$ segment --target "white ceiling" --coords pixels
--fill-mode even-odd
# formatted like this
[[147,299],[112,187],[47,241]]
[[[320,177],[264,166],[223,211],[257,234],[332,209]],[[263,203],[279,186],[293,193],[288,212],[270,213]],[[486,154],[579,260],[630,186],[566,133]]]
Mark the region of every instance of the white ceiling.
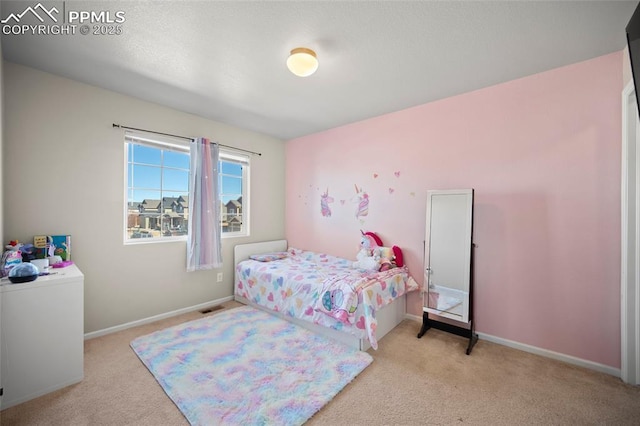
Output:
[[[5,59],[59,75],[286,140],[500,83],[621,50],[626,46],[625,29],[638,1],[493,1],[290,1],[286,2],[158,1],[41,1],[46,8],[56,6],[64,17],[71,11],[124,11],[121,35],[2,35],[2,48]],[[298,78],[287,71],[285,63],[289,50],[302,46],[316,50],[321,65],[312,77]],[[14,2],[2,1],[0,12],[2,19],[36,5],[38,0]],[[32,16],[24,15],[21,23],[37,23]]]

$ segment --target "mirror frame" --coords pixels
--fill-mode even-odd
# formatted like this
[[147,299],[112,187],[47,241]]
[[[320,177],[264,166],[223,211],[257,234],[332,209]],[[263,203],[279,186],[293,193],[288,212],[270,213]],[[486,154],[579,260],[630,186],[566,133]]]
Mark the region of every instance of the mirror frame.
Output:
[[[430,313],[459,322],[468,323],[470,319],[470,307],[472,289],[471,262],[473,238],[473,189],[461,189],[459,190],[433,190],[427,191],[427,206],[425,240],[424,269],[424,280],[423,311]],[[462,301],[462,313],[460,314],[451,311],[429,307],[429,295],[431,287],[430,278],[431,271],[430,258],[430,252],[432,216],[432,201],[434,196],[441,196],[444,195],[463,195],[467,196],[467,204],[469,207],[466,213],[464,225],[466,229],[464,237],[468,242],[463,248],[464,279],[467,290],[464,295]],[[452,291],[458,291],[462,292],[463,290],[452,289]]]

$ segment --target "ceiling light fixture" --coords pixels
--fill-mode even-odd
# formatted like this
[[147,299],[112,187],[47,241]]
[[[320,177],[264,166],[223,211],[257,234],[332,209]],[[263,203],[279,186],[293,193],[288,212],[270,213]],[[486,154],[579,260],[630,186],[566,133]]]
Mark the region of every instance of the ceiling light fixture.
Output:
[[302,47],[292,49],[287,61],[287,68],[295,75],[301,77],[306,77],[311,75],[318,69],[318,62],[316,54],[313,50]]

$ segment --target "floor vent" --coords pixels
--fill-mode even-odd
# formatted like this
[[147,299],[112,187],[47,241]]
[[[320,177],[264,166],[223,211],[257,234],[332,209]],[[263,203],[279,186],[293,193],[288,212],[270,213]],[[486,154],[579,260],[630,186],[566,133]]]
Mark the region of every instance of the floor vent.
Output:
[[215,305],[217,306],[210,307],[200,311],[201,314],[206,314],[217,311],[225,308],[221,305]]

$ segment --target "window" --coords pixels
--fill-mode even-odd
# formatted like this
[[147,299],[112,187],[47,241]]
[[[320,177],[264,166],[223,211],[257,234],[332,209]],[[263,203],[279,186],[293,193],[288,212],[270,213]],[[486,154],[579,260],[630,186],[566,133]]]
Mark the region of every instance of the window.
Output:
[[219,172],[219,183],[221,203],[221,216],[222,236],[229,235],[248,235],[247,216],[247,206],[245,192],[248,180],[248,157],[223,153],[221,149],[220,155]]
[[[125,138],[126,171],[125,243],[185,240],[188,231],[189,209],[189,172],[190,166],[189,145],[182,141],[155,139],[133,135],[128,132]],[[249,158],[220,148],[219,175],[218,183],[221,201],[221,213],[220,224],[223,237],[248,235],[248,205],[247,200],[249,173]]]

